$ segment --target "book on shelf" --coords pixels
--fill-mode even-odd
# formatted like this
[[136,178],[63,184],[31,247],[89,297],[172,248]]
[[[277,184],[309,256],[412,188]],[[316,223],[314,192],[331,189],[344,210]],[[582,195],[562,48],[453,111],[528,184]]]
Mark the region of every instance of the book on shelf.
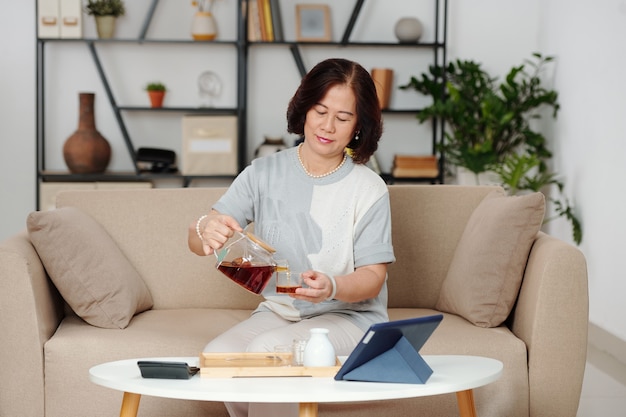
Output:
[[434,178],[439,175],[439,170],[437,157],[432,155],[395,155],[394,160],[392,173],[394,177],[417,177]]
[[273,28],[271,12],[270,4],[270,0],[256,0],[258,5],[258,13],[259,15],[261,32],[263,41],[274,41]]
[[270,11],[271,19],[273,30],[273,41],[284,41],[284,37],[282,23],[282,17],[280,9],[280,0],[269,0],[270,6]]
[[259,29],[261,36],[260,40],[262,41],[266,41],[268,36],[267,33],[266,23],[264,13],[264,4],[265,0],[250,0],[253,2],[257,3],[257,5],[256,9],[258,17],[259,23]]
[[263,0],[263,16],[264,16],[267,35],[267,41],[274,41],[274,32],[272,18],[271,13],[270,0]]
[[249,0],[248,36],[250,41],[283,41],[284,38],[281,13],[279,0]]
[[248,3],[248,40],[252,42],[258,41],[262,40],[260,17],[259,13],[258,4],[256,0],[250,0]]

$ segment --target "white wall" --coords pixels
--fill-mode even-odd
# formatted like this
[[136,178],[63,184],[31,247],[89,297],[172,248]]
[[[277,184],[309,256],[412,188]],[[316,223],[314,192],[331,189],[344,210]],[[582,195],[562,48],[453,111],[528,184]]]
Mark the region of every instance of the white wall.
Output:
[[34,208],[36,180],[35,175],[35,57],[34,1],[16,2],[11,8],[11,13],[0,13],[0,36],[3,40],[0,44],[0,116],[0,240],[25,228],[26,214]]
[[[588,256],[591,318],[593,323],[626,341],[626,330],[622,318],[626,313],[622,298],[626,291],[626,257],[620,253],[626,225],[626,218],[620,215],[626,199],[623,189],[626,121],[626,78],[622,75],[626,57],[623,41],[626,37],[626,2],[622,0],[531,0],[449,0],[449,58],[475,59],[496,74],[502,74],[535,51],[558,58],[551,81],[559,92],[562,109],[555,124],[548,127],[555,152],[555,167],[564,177],[569,198],[575,205],[584,227],[584,239],[580,249]],[[34,47],[34,0],[14,3],[11,13],[0,14],[0,67],[2,94],[0,98],[0,240],[24,229],[24,218],[35,206],[34,113]],[[249,146],[252,150],[265,135],[284,134],[284,108],[299,79],[291,57],[283,48],[266,47],[262,51],[251,48],[250,127]],[[49,152],[58,169],[64,168],[58,146],[76,127],[77,91],[84,88],[95,91],[98,129],[113,142],[114,154],[111,168],[122,169],[130,167],[113,120],[99,83],[94,81],[93,66],[77,45],[77,49],[63,52],[75,67],[75,76],[56,73],[60,104],[53,126],[57,136]],[[158,77],[174,87],[170,104],[187,103],[194,91],[195,76],[202,70],[225,64],[198,53],[197,59],[170,58],[171,65],[162,65],[153,72],[135,69],[140,63],[129,46],[128,63],[110,69],[123,88],[115,94],[122,94],[133,105],[145,100],[140,89],[145,80]],[[354,32],[358,39],[393,39],[392,25],[400,16],[419,13],[419,2],[412,0],[369,1]],[[192,11],[186,2],[162,0],[159,7],[167,10],[155,20],[153,30],[171,37],[188,37],[185,21]],[[415,150],[416,142],[404,140],[422,134],[414,121],[402,122],[394,119],[387,130],[381,149],[386,156],[403,149]],[[332,3],[334,36],[340,37],[342,22],[340,17],[353,3],[345,1]],[[388,51],[380,51],[375,55],[369,53],[357,57],[368,67],[388,62]],[[569,224],[559,220],[550,224],[550,232],[566,241],[572,241]],[[164,50],[176,57],[186,46],[171,48],[155,48],[147,60],[159,60]],[[217,1],[216,14],[229,18],[235,0]],[[127,15],[119,29],[121,34],[136,34],[136,26]],[[410,98],[394,90],[392,105],[410,107]],[[147,1],[127,1],[131,13],[140,14]],[[178,128],[166,128],[159,124],[154,130],[178,136]],[[296,0],[283,0],[283,13],[290,13]],[[318,58],[315,51],[305,54],[305,63],[309,66]],[[147,121],[139,120],[130,126],[142,133]],[[93,24],[86,18],[86,35],[93,34]],[[253,83],[279,75],[279,82]],[[400,73],[396,85],[413,74]],[[224,25],[220,30],[225,37],[233,31]],[[69,78],[74,85],[69,88],[62,87]]]
[[[591,322],[626,341],[626,326],[623,319],[626,312],[624,297],[626,293],[626,257],[624,253],[624,237],[626,233],[626,218],[624,214],[626,199],[624,180],[626,173],[626,79],[624,72],[626,65],[626,2],[609,0],[549,0],[541,4],[543,18],[541,40],[542,50],[554,52],[558,61],[554,87],[560,92],[562,108],[555,127],[555,165],[567,180],[568,195],[578,208],[583,224],[585,234],[581,248],[588,260]],[[553,229],[555,234],[568,238],[569,234],[567,225],[559,224]]]

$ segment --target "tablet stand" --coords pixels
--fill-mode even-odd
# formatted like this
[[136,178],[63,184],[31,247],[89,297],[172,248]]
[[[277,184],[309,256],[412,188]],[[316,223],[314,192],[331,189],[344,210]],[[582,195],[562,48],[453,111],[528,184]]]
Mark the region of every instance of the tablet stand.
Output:
[[342,379],[347,380],[373,382],[406,383],[421,384],[425,383],[433,372],[429,366],[406,338],[402,335],[393,347],[345,374]]

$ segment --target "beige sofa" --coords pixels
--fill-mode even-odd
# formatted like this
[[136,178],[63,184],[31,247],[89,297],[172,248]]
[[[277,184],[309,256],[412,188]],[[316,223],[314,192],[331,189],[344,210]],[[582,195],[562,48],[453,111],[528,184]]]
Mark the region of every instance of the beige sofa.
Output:
[[[153,308],[134,316],[126,329],[105,329],[86,324],[68,308],[48,276],[26,231],[0,243],[0,416],[43,417],[118,416],[122,393],[91,384],[87,369],[104,361],[151,356],[197,356],[208,340],[248,316],[260,299],[235,286],[213,268],[213,259],[190,254],[186,244],[188,224],[209,208],[224,189],[178,189],[73,191],[59,195],[57,206],[77,206],[100,223],[142,277],[153,299]],[[496,382],[474,391],[479,417],[576,416],[585,363],[588,307],[586,260],[576,248],[539,231],[535,239],[523,273],[523,279],[513,312],[502,326],[491,328],[478,327],[458,315],[446,313],[443,321],[423,349],[422,354],[470,354],[497,358],[504,363],[503,376]],[[453,256],[472,211],[493,188],[444,185],[390,185],[393,222],[393,242],[398,261],[389,268],[389,311],[391,320],[433,314]],[[437,397],[355,404],[321,404],[320,416],[453,416],[458,412],[454,394]],[[223,404],[143,397],[138,416],[227,416]]]

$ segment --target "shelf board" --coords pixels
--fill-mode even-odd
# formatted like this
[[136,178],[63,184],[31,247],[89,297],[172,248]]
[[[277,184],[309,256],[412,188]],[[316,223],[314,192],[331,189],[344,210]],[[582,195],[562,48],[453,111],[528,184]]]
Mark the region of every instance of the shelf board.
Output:
[[[40,179],[45,182],[112,182],[147,181],[163,179],[179,179],[187,183],[195,179],[206,179],[233,180],[236,175],[184,175],[180,173],[162,173],[142,172],[138,174],[132,171],[122,172],[106,172],[98,174],[75,174],[65,171],[44,171],[39,173]],[[437,177],[395,177],[389,173],[381,173],[380,175],[386,182],[390,184],[402,182],[429,182],[434,183],[441,182],[441,179]]]
[[173,44],[189,44],[208,45],[212,44],[237,46],[238,41],[232,40],[196,41],[192,39],[163,39],[117,38],[106,39],[94,38],[37,38],[38,42],[44,43],[53,42],[64,42],[68,43],[73,42],[98,43],[128,43],[141,44],[143,43],[148,44],[152,43],[157,44],[164,44],[168,43]]
[[44,181],[52,182],[56,181],[77,182],[112,182],[119,181],[123,182],[128,181],[146,181],[162,179],[180,179],[186,181],[197,179],[218,179],[231,180],[235,178],[235,175],[184,175],[180,173],[162,173],[142,172],[138,174],[132,171],[122,172],[107,172],[96,174],[76,174],[65,171],[44,171],[39,173],[40,178]]
[[410,48],[443,48],[445,44],[441,43],[430,42],[424,43],[410,43],[388,42],[351,41],[347,43],[339,42],[317,41],[248,41],[248,45],[276,45],[299,46],[322,46],[326,47],[331,46],[343,47],[347,46],[352,47],[387,47]]
[[422,111],[422,109],[390,109],[386,108],[388,109],[382,109],[382,113],[399,114],[412,114],[416,115]]
[[202,107],[165,107],[155,108],[148,106],[119,106],[117,107],[119,110],[130,111],[139,111],[162,112],[181,112],[196,113],[216,115],[237,115],[237,108],[224,108]]
[[436,183],[443,183],[442,178],[438,177],[396,177],[389,173],[381,173],[380,175],[387,184],[402,183],[414,183],[418,182],[423,183],[423,182]]

